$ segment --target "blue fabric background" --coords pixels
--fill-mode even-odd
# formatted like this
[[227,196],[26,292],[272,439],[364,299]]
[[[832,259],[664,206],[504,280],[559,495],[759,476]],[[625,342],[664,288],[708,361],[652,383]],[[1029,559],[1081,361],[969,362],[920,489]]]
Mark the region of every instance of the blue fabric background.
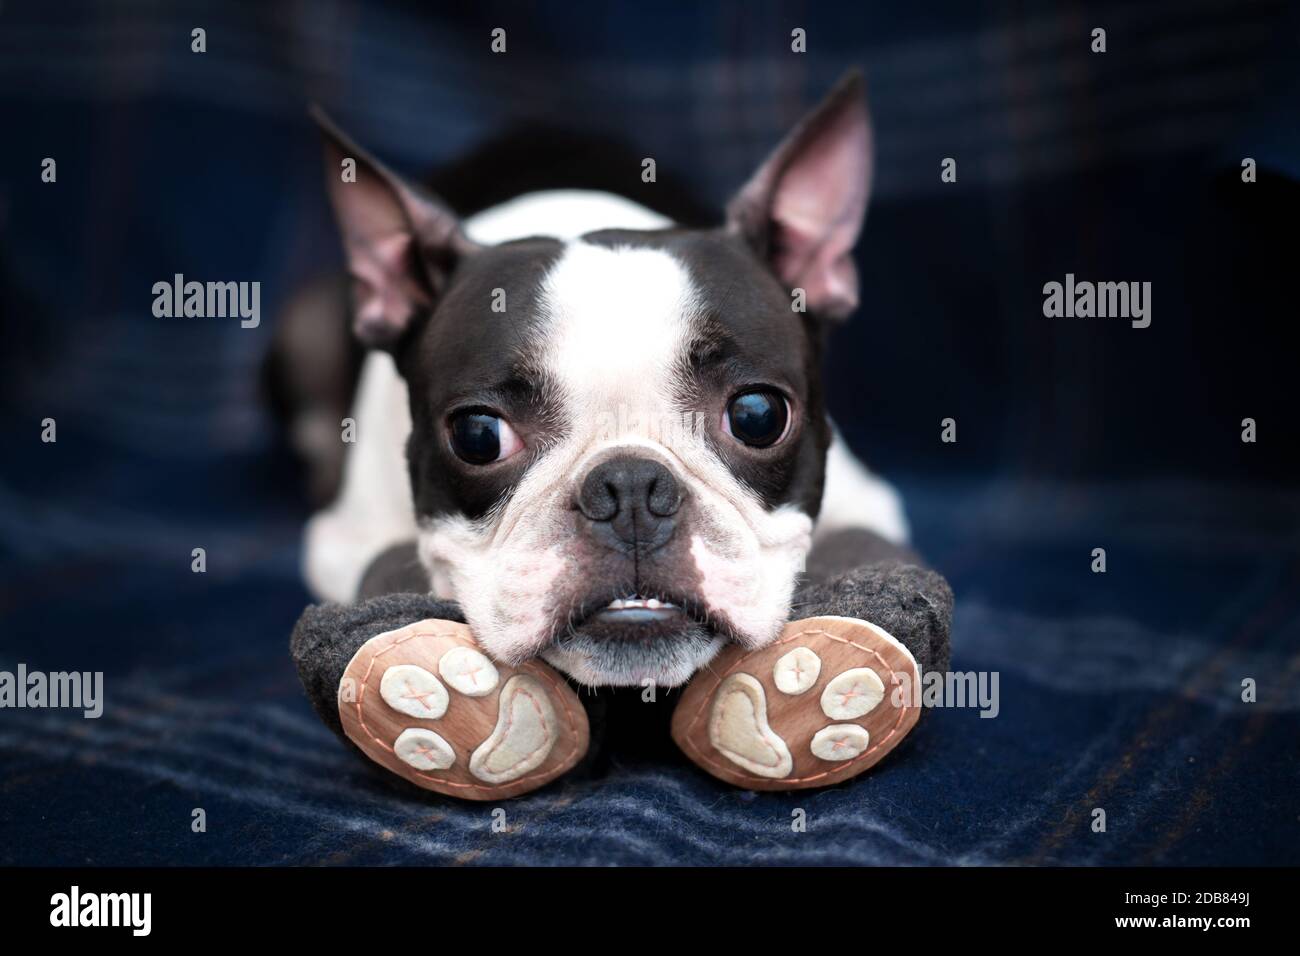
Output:
[[[338,0],[316,4],[6,4],[0,11],[0,331],[3,407],[0,494],[0,668],[105,670],[107,707],[97,722],[59,711],[0,711],[0,863],[1296,863],[1300,844],[1297,739],[1300,723],[1300,503],[1294,466],[1294,234],[1300,154],[1295,8],[1272,1],[1061,5],[1009,14],[972,4],[476,4],[474,13]],[[821,792],[752,795],[714,783],[661,743],[609,741],[591,770],[506,805],[507,831],[492,832],[490,808],[401,792],[344,749],[311,715],[287,656],[287,633],[308,598],[298,578],[298,536],[308,505],[256,387],[276,308],[299,284],[340,264],[305,103],[319,100],[365,145],[409,173],[452,161],[493,135],[523,125],[615,136],[716,210],[790,124],[852,63],[866,68],[878,141],[877,186],[862,244],[863,310],[838,334],[828,370],[833,410],[852,445],[902,487],[919,547],[955,587],[954,666],[1000,672],[1001,715],[985,721],[972,710],[931,711],[906,745],[866,778]],[[1153,326],[1042,317],[1041,285],[1068,272],[1088,279],[1153,281]],[[151,286],[178,271],[192,278],[261,281],[263,324],[153,318]],[[491,27],[508,28],[508,55],[487,52]],[[1110,52],[1088,53],[1088,32],[1106,26]],[[1259,160],[1260,183],[1240,184],[1241,157]],[[791,27],[808,29],[809,53],[789,53]],[[958,444],[938,442],[943,417],[958,419]],[[958,158],[958,184],[938,181],[944,156]],[[58,184],[38,180],[43,157],[58,159]],[[1238,440],[1244,416],[1259,421],[1258,444]],[[190,549],[207,548],[207,574],[190,573]],[[208,53],[190,53],[192,27],[208,30]],[[1090,573],[1091,549],[1107,548],[1108,573]],[[38,441],[44,417],[58,420],[58,443]],[[208,832],[191,833],[191,808],[207,810]],[[1090,831],[1093,808],[1107,810],[1107,833]],[[1257,703],[1239,699],[1245,677],[1258,681]],[[807,833],[791,832],[793,809],[808,812]]]

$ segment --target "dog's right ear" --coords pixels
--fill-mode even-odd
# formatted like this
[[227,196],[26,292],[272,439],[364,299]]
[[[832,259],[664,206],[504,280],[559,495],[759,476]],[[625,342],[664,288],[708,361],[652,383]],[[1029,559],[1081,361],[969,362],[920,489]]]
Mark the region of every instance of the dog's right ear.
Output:
[[445,287],[457,262],[480,247],[467,238],[456,215],[445,204],[403,180],[353,143],[317,106],[309,111],[323,132],[327,187],[342,236],[353,292],[353,327],[358,338],[368,346],[391,347],[408,331],[415,316],[432,308]]
[[862,74],[855,70],[846,74],[818,107],[798,124],[728,205],[728,230],[745,238],[789,288],[804,288],[809,311],[833,319],[844,319],[858,305],[858,277],[852,253],[864,220],[872,176],[872,134]]

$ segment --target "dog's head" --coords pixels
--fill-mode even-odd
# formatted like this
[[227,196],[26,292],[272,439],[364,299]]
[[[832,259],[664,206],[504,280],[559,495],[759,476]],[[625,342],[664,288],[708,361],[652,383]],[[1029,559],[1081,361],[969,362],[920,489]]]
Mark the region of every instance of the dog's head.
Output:
[[[785,620],[820,502],[829,432],[818,379],[823,321],[845,317],[857,304],[857,279],[851,255],[864,215],[871,171],[871,135],[860,76],[850,75],[790,134],[731,201],[725,226],[714,230],[603,231],[570,243],[535,237],[484,248],[468,240],[451,211],[366,156],[326,122],[327,174],[354,284],[354,327],[363,342],[390,350],[408,384],[413,425],[407,453],[425,563],[436,594],[456,598],[481,644],[499,658],[516,663],[538,654],[586,684],[683,683],[729,639],[754,648],[774,639]],[[347,159],[355,160],[355,178],[339,175]]]

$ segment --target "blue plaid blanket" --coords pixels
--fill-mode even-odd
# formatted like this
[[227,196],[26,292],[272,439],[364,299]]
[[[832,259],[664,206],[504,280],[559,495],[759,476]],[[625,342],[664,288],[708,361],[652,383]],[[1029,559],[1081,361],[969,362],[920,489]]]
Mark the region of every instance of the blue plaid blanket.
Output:
[[[891,5],[626,5],[595,18],[572,3],[534,5],[512,16],[340,1],[316,5],[6,3],[0,13],[0,92],[8,133],[0,158],[0,448],[0,669],[104,672],[104,712],[0,708],[0,864],[754,864],[1295,864],[1300,713],[1300,499],[1294,468],[1294,358],[1275,328],[1286,259],[1266,231],[1273,217],[1294,224],[1299,166],[1295,9],[1269,0],[1106,4],[1003,20],[960,2],[913,14]],[[500,131],[524,123],[613,134],[716,208],[799,114],[851,63],[866,67],[878,138],[876,189],[861,252],[864,308],[837,336],[828,369],[831,405],[852,446],[901,485],[920,549],[955,589],[954,668],[999,673],[999,714],[933,709],[902,748],[864,778],[823,791],[758,795],[717,784],[662,744],[612,740],[585,772],[505,805],[504,828],[487,807],[401,792],[340,744],[311,714],[287,655],[288,631],[304,605],[298,536],[308,505],[256,387],[275,307],[303,281],[339,265],[305,103],[322,101],[358,139],[405,171],[450,161]],[[1154,325],[1145,331],[1043,318],[1040,285],[1066,275],[1154,281]],[[153,317],[150,288],[174,275],[262,282],[263,324]],[[1243,155],[1258,161],[1257,202],[1234,192]],[[1108,28],[1109,53],[1088,52],[1092,23]],[[505,57],[488,52],[489,30],[508,28]],[[1239,442],[1242,417],[1260,421],[1257,445]],[[809,54],[789,53],[794,26],[808,30]],[[940,159],[958,158],[958,183],[940,182]],[[958,420],[958,443],[938,441],[945,416]],[[207,53],[190,52],[193,28],[206,29]],[[1090,570],[1095,547],[1107,549],[1107,573]],[[45,157],[57,160],[57,182],[40,182]],[[192,573],[192,549],[202,547],[207,571]]]

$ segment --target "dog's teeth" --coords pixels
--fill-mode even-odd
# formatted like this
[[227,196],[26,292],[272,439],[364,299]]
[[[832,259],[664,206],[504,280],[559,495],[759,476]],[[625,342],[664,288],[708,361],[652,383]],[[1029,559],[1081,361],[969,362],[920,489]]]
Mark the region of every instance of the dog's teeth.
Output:
[[607,604],[607,610],[644,609],[674,609],[676,605],[653,598],[645,599],[633,597],[626,599],[616,599]]

